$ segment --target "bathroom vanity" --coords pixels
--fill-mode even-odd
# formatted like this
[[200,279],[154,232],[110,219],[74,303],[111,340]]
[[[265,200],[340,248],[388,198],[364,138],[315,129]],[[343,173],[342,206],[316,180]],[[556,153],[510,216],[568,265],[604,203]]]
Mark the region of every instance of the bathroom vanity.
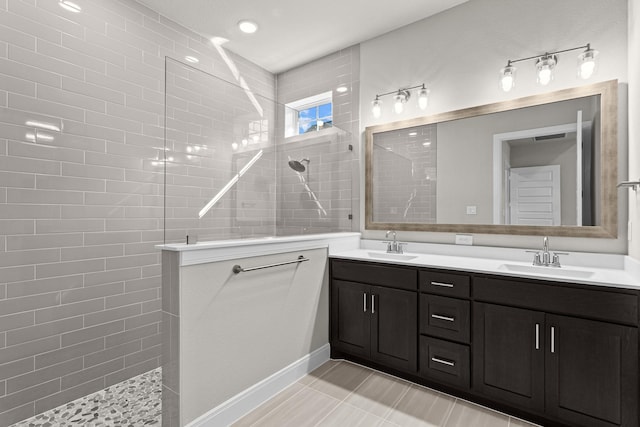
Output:
[[[638,361],[639,287],[618,276],[610,282],[598,282],[601,272],[590,275],[587,269],[549,271],[549,277],[535,277],[515,271],[519,263],[507,268],[488,266],[453,268],[451,260],[442,267],[432,263],[420,265],[419,257],[407,256],[384,259],[384,252],[372,259],[371,252],[360,250],[333,255],[330,264],[330,337],[332,357],[349,359],[436,389],[545,425],[593,427],[610,426],[638,426],[640,421],[638,410]],[[478,262],[469,258],[466,264]]]

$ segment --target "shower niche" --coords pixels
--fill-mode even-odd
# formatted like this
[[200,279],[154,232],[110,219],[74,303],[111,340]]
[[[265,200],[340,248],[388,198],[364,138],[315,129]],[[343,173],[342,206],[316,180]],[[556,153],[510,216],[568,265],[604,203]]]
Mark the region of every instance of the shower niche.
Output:
[[340,128],[340,123],[291,138],[284,138],[284,120],[289,108],[253,91],[242,78],[242,87],[167,57],[165,64],[166,77],[165,94],[165,145],[149,163],[149,167],[164,168],[164,243],[185,242],[185,235],[198,235],[198,242],[219,240],[352,231],[353,184],[357,171],[357,159],[352,149],[352,134]]

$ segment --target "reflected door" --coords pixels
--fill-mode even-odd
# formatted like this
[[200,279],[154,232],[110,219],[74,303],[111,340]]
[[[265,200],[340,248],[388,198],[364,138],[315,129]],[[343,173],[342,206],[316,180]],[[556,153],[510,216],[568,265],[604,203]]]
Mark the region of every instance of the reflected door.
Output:
[[512,168],[509,173],[510,195],[510,223],[514,225],[541,225],[548,226],[561,224],[561,201],[560,178],[560,165],[552,165],[544,166],[517,168]]

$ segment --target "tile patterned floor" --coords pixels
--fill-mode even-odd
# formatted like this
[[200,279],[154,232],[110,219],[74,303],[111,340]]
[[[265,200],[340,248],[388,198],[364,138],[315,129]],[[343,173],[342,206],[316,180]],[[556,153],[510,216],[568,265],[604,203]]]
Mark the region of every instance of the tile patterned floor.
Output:
[[330,361],[288,388],[246,416],[234,423],[232,427],[340,427],[344,426],[359,427],[535,427],[535,425],[439,392],[345,361]]
[[161,368],[158,368],[100,391],[15,424],[10,427],[54,427],[81,426],[85,427],[112,426],[130,427],[161,426]]
[[[529,423],[388,375],[345,361],[329,361],[235,423],[232,427],[398,427],[536,427]],[[81,426],[92,427],[105,426],[140,427],[161,425],[161,368],[149,372],[13,425],[12,427],[62,427]]]

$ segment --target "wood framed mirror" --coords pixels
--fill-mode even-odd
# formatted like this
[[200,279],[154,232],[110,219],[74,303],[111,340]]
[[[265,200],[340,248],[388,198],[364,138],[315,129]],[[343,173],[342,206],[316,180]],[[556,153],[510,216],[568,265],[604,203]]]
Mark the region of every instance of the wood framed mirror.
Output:
[[402,121],[367,127],[365,131],[365,228],[369,230],[393,230],[412,231],[617,238],[617,153],[618,137],[617,80],[590,85]]

